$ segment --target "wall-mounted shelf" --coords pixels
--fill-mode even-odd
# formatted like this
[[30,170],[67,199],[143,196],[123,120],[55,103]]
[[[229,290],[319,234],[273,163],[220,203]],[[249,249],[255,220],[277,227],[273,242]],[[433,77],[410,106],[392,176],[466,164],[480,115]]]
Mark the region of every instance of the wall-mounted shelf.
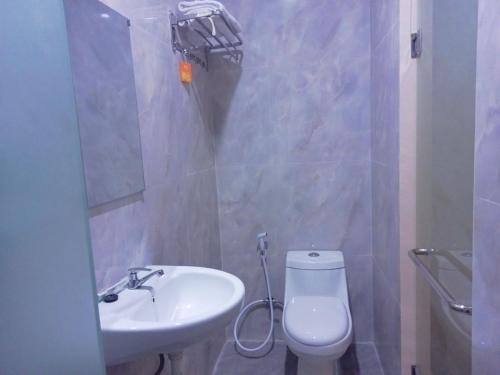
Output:
[[[237,48],[243,44],[242,40],[236,31],[226,17],[223,12],[217,11],[213,11],[205,16],[179,16],[170,11],[171,36],[171,40],[173,51],[181,53],[186,59],[193,61],[201,66],[208,71],[208,54],[212,52],[225,52],[236,62],[240,61],[242,54]],[[213,24],[215,33],[211,28]]]

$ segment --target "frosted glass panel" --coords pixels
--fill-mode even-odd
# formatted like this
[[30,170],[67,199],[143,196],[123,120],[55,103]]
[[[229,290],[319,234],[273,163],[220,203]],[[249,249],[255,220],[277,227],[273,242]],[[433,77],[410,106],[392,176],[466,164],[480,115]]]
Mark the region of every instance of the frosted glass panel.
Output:
[[61,1],[22,0],[0,2],[0,43],[2,54],[0,61],[0,161],[1,168],[0,197],[0,270],[1,296],[0,319],[0,374],[104,374],[104,363],[101,348],[95,285],[91,253],[82,164],[63,9]]
[[[420,247],[443,249],[450,258],[434,257],[431,266],[434,276],[460,301],[470,304],[472,290],[472,233],[473,211],[475,100],[477,18],[477,1],[465,0],[419,0],[419,23],[422,35],[423,54],[417,63],[418,106],[417,111],[418,132],[417,149],[417,241]],[[421,375],[439,374],[469,375],[471,371],[471,317],[451,310],[436,294],[420,275],[417,280],[417,364]],[[461,267],[452,267],[450,261],[456,265]]]

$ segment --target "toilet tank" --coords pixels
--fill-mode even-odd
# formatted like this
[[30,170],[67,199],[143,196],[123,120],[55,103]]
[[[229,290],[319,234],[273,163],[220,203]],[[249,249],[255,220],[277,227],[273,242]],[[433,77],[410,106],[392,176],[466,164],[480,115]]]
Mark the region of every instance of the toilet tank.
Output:
[[339,298],[343,300],[346,306],[349,306],[347,291],[346,273],[343,255],[341,251],[323,251],[308,250],[304,251],[288,251],[286,259],[285,301],[285,303],[294,296],[330,296]]

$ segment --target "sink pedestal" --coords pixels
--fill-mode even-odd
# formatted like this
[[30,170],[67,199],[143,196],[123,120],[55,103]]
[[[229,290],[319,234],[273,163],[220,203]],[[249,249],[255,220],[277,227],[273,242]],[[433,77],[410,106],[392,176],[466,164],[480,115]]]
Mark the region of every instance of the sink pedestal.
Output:
[[176,353],[169,353],[168,356],[169,361],[170,359],[171,371],[171,375],[182,375],[182,360],[183,354],[182,352],[178,352]]

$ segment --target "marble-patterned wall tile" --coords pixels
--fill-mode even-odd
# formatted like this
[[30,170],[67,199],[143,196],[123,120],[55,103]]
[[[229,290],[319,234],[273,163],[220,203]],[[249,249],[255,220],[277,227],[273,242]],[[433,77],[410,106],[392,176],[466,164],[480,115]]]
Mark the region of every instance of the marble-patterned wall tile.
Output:
[[[278,230],[281,218],[278,214],[287,204],[286,194],[276,187],[281,185],[283,169],[270,166],[236,166],[234,167],[217,167],[218,199],[221,241],[221,249],[224,263],[227,256],[234,255],[241,255],[246,251],[252,251],[256,246],[256,234],[265,231],[269,232],[269,242],[273,249],[281,249],[278,240]],[[268,215],[271,211],[275,215]]]
[[[333,60],[328,63],[317,63],[301,66],[298,60],[296,66],[285,66],[281,69],[267,68],[262,64],[246,65],[228,70],[219,70],[213,75],[215,104],[216,148],[218,166],[240,164],[276,164],[286,162],[313,162],[346,160],[351,161],[369,160],[368,150],[370,141],[369,120],[369,89],[370,85],[369,52],[366,43],[349,62]],[[360,39],[367,38],[360,29]]]
[[360,256],[351,256],[346,258],[347,279],[350,305],[353,322],[353,326],[354,342],[360,343],[367,342],[373,342],[374,338],[374,323],[373,304],[375,303],[373,291],[373,260],[370,254]]
[[372,160],[396,168],[399,160],[399,123],[398,119],[399,113],[399,90],[397,90],[399,83],[399,40],[398,29],[394,28],[381,42],[377,47],[372,49],[372,54],[371,75],[372,79],[371,96],[371,122]]
[[370,105],[369,101],[370,77],[368,33],[364,34],[362,28],[358,37],[365,40],[365,44],[357,50],[358,59],[353,58],[348,62],[332,61],[328,64],[316,63],[309,66],[286,66],[282,69],[270,68],[257,64],[218,71],[213,75],[215,123],[217,165],[254,164],[276,164],[287,162],[358,161],[369,160],[370,134],[369,119]]
[[[240,254],[233,254],[224,257],[224,269],[236,275],[243,281],[245,285],[252,285],[251,289],[246,287],[245,296],[246,303],[257,299],[261,299],[262,295],[267,293],[265,280],[263,274],[260,258],[256,251],[255,246],[250,249],[246,249],[246,252],[242,254],[243,248]],[[282,280],[284,278],[285,266],[284,257],[277,253],[277,249],[269,242],[269,250],[267,260],[270,280],[272,281],[272,291],[276,298],[283,300],[284,294],[284,284]]]
[[376,0],[372,3],[371,14],[371,142],[372,172],[372,245],[373,259],[374,340],[385,374],[401,374],[400,303],[400,262],[399,203],[399,48],[399,0]]
[[474,231],[473,292],[472,354],[473,374],[490,375],[496,374],[500,365],[500,341],[497,333],[500,328],[500,305],[498,297],[500,281],[498,270],[500,262],[500,98],[500,80],[497,73],[500,67],[500,30],[498,26],[498,20],[500,16],[500,3],[493,0],[479,0],[477,56],[475,163]]
[[[500,122],[500,107],[497,102],[492,104],[487,115],[490,119],[488,121],[489,125],[483,130],[476,141],[478,145],[476,157],[481,161],[486,160],[485,164],[483,164],[476,174],[476,184],[477,188],[476,193],[483,198],[497,202],[500,202],[500,189],[497,188],[500,184],[500,156],[498,152],[498,146],[500,143],[500,128],[498,125]],[[496,93],[497,101],[500,94]],[[498,67],[494,69],[500,69]]]
[[[342,65],[349,64],[362,60],[369,61],[369,47],[365,38],[369,38],[370,18],[370,5],[368,0],[355,0],[347,2],[340,0],[318,0],[313,3],[296,1],[260,1],[257,6],[252,2],[237,0],[226,0],[225,5],[238,19],[242,26],[245,45],[243,67],[252,67],[273,68],[287,72],[290,67],[319,65],[330,66],[337,63]],[[327,22],[324,15],[328,15]]]
[[374,162],[372,168],[372,182],[373,226],[372,235],[374,260],[380,268],[388,281],[388,286],[393,294],[399,299],[400,288],[399,285],[400,276],[399,271],[399,208],[399,187],[398,174],[393,171],[393,168]]
[[281,192],[289,191],[288,199],[280,214],[279,242],[283,249],[305,249],[313,247],[327,249],[341,249],[347,258],[353,255],[367,255],[371,253],[371,248],[369,244],[371,232],[370,209],[370,176],[368,163],[355,163],[340,162],[336,163],[290,164],[284,168]]
[[500,262],[500,203],[494,203],[477,197],[475,205],[474,234],[473,306],[474,310],[472,329],[473,341],[472,346],[473,368],[473,374],[492,375],[496,374],[500,365],[500,338],[497,333],[500,326],[500,300],[495,296],[499,287],[498,266]]
[[341,64],[333,62],[329,65],[292,70],[292,76],[287,78],[283,93],[277,92],[277,98],[287,104],[288,113],[285,118],[288,128],[287,161],[294,162],[314,162],[365,161],[369,160],[370,136],[370,106],[368,93],[370,89],[370,77],[369,60],[364,58],[359,62],[354,60],[351,64]]
[[314,247],[320,249],[342,249],[348,258],[351,255],[371,255],[370,240],[370,177],[367,163],[327,163],[299,164],[291,163],[278,166],[249,166],[218,168],[219,214],[220,218],[221,246],[224,255],[238,253],[244,249],[253,249],[255,245],[255,236],[258,231],[267,230],[271,235],[270,240],[274,247],[283,255],[284,249],[305,249]]
[[497,22],[500,12],[500,6],[496,1],[479,0],[479,12],[477,52],[477,68],[476,123],[476,134],[475,141],[476,147],[475,194],[483,198],[496,202],[500,202],[500,153],[498,152],[500,139],[500,81],[494,73],[500,70],[500,33]]
[[391,33],[398,32],[399,18],[399,0],[371,0],[371,20],[370,24],[371,32],[371,42],[372,50],[378,48],[380,43],[387,38],[392,38]]
[[[256,234],[264,230],[269,232],[271,273],[276,297],[283,298],[286,250],[303,248],[342,249],[354,275],[362,271],[371,274],[371,227],[370,106],[370,3],[362,0],[348,2],[319,0],[313,3],[280,0],[255,3],[239,0],[228,0],[225,5],[242,23],[244,43],[242,64],[236,66],[214,59],[212,77],[214,96],[213,110],[220,227],[223,268],[241,277],[247,288],[247,299],[263,298],[265,294],[261,268],[255,254]],[[371,340],[373,331],[368,306],[372,306],[371,279],[352,276],[353,307],[357,340]],[[263,312],[253,318],[243,333],[247,339],[262,337],[267,329],[267,315]]]
[[385,277],[384,272],[375,261],[374,263],[373,278],[374,307],[373,311],[374,317],[374,332],[375,344],[385,375],[397,375],[401,374],[401,345],[400,326],[401,318],[399,296],[392,293],[390,281]]
[[221,269],[221,262],[219,236],[218,211],[217,200],[213,198],[217,196],[216,177],[213,169],[208,170],[186,176],[186,184],[185,201],[183,211],[186,217],[184,225],[187,231],[187,238],[186,243],[187,247],[188,263],[194,266],[201,266]]
[[272,79],[263,73],[261,69],[251,68],[231,67],[227,70],[218,70],[212,74],[214,124],[216,159],[218,167],[226,166],[254,164],[275,164],[284,161],[286,149],[287,123],[289,119],[289,103],[278,99],[287,93],[287,75],[278,72],[274,74]]

